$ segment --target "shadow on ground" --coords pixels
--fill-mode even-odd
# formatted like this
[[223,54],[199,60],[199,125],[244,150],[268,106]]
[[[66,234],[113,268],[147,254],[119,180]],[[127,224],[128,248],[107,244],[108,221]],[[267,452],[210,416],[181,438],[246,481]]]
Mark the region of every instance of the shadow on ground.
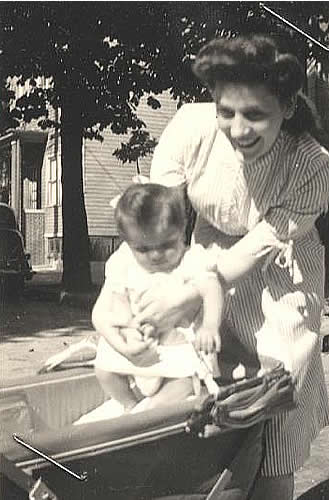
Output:
[[32,337],[62,336],[73,335],[84,330],[92,330],[91,317],[91,313],[92,307],[96,298],[96,290],[92,293],[88,295],[84,294],[76,294],[73,296],[62,296],[61,294],[59,281],[53,278],[49,283],[44,279],[33,281],[27,284],[23,295],[20,299],[2,300],[0,305],[1,341],[18,342],[27,337]]
[[[295,500],[328,500],[329,498],[329,479],[320,483],[314,487],[306,491]],[[329,475],[329,470],[328,473]]]

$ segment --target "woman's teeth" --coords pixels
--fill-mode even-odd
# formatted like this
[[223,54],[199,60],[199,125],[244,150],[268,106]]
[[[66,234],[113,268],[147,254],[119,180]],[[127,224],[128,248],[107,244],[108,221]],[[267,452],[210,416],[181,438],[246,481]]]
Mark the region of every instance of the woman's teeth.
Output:
[[259,138],[256,139],[251,142],[244,143],[244,142],[242,143],[238,141],[236,141],[236,145],[241,148],[250,148],[252,147],[258,142]]

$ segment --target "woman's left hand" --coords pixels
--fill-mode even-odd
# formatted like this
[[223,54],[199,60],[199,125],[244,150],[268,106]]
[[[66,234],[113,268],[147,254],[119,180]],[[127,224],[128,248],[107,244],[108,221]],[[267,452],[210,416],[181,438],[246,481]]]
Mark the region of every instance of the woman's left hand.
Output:
[[140,295],[136,302],[139,312],[135,317],[135,322],[141,325],[146,322],[154,324],[159,331],[170,329],[177,325],[189,314],[196,313],[199,308],[201,303],[201,299],[196,288],[184,284],[180,285],[165,284],[163,283],[152,287]]

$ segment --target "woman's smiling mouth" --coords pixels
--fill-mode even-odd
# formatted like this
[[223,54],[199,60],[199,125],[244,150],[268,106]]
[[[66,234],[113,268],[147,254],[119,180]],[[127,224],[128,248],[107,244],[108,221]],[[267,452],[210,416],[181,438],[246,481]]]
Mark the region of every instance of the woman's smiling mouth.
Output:
[[252,148],[259,142],[260,138],[261,137],[258,137],[252,141],[240,141],[234,140],[234,145],[239,149],[250,149]]

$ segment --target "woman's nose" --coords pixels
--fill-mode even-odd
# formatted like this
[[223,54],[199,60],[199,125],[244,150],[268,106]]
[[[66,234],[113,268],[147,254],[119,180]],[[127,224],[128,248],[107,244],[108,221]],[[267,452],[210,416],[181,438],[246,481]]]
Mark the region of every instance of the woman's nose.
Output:
[[250,127],[249,125],[244,118],[238,115],[236,115],[232,121],[231,124],[231,137],[235,139],[240,139],[246,137],[250,132]]

